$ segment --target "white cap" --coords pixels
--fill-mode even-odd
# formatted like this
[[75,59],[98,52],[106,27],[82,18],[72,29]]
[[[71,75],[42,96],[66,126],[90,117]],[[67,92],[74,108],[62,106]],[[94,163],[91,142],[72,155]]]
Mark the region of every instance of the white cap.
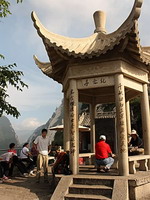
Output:
[[134,135],[132,134],[137,135],[136,129],[135,131],[134,128],[131,132],[131,135]]
[[105,140],[106,142],[106,136],[104,135],[100,135],[99,139],[101,140]]

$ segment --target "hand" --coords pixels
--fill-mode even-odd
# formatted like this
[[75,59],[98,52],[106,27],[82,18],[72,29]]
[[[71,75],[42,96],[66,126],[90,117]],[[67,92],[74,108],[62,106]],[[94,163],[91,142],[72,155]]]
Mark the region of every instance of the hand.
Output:
[[52,150],[48,150],[48,155],[51,151]]
[[137,151],[138,147],[132,147],[130,150],[130,152],[132,152]]
[[114,154],[112,154],[112,158],[116,157],[116,155]]
[[133,146],[130,150],[130,152],[134,151],[134,150]]

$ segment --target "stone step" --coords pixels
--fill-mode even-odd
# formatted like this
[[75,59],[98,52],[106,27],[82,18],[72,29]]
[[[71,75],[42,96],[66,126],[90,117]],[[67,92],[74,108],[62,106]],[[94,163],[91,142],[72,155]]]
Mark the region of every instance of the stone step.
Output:
[[80,168],[79,171],[82,172],[97,172],[97,169],[93,168]]
[[88,185],[103,185],[113,187],[114,180],[108,179],[103,179],[92,178],[88,177],[90,178],[85,177],[87,178],[80,177],[82,178],[78,177],[74,177],[76,178],[73,178],[73,184]]
[[85,195],[81,194],[69,194],[65,195],[65,198],[63,199],[68,200],[110,200],[112,199],[101,195],[87,195],[83,194]]
[[112,187],[103,185],[86,185],[74,184],[70,186],[69,189],[69,193],[74,194],[84,194],[99,195],[103,195],[107,197],[111,197],[112,195]]

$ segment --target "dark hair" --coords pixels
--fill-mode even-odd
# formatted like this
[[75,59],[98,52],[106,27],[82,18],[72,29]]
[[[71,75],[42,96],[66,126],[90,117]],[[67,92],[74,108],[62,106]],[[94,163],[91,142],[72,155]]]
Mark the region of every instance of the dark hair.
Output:
[[14,147],[15,147],[15,143],[10,143],[9,147],[10,149]]
[[28,143],[27,142],[22,146],[24,147],[30,143]]
[[42,133],[45,132],[47,132],[47,129],[42,129]]

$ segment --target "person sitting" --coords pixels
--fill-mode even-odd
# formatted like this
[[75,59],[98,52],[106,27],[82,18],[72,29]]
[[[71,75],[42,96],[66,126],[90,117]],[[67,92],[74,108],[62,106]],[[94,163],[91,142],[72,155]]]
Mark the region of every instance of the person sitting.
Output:
[[133,129],[131,132],[130,136],[131,136],[129,143],[129,155],[136,155],[143,154],[144,152],[143,146],[143,142],[142,140],[137,133],[137,131]]
[[17,156],[17,152],[15,148],[15,143],[10,143],[9,147],[8,152],[13,152],[15,156],[16,154]]
[[29,150],[29,143],[25,143],[23,146],[23,147],[20,154],[20,158],[22,162],[26,162],[27,163],[27,167],[26,167],[29,174],[33,176],[34,176],[33,170],[34,168],[34,163],[31,157],[31,154]]
[[110,170],[110,168],[114,162],[114,158],[113,160],[114,154],[112,154],[112,151],[109,145],[109,144],[106,143],[106,136],[104,135],[100,135],[100,139],[99,137],[100,140],[95,146],[96,153],[95,154],[96,161],[97,171],[98,173],[100,170],[101,166],[103,166],[103,170],[106,172]]
[[6,181],[11,179],[8,178],[9,172],[9,166],[11,162],[12,158],[14,154],[13,152],[9,152],[2,154],[0,157],[0,161],[1,175],[0,175],[3,180]]
[[34,168],[36,165],[37,167],[37,160],[38,152],[36,148],[35,147],[34,142],[35,140],[32,141],[31,153],[33,161]]
[[26,167],[19,158],[18,158],[16,149],[15,148],[15,143],[11,143],[9,146],[8,152],[12,152],[13,154],[9,168],[9,177],[12,177],[13,176],[13,172],[14,166],[16,166],[22,175],[24,177],[28,177],[28,173]]
[[[0,183],[3,183],[3,168],[2,167],[0,162],[0,164]],[[1,161],[3,159],[0,160]]]
[[69,151],[65,152],[57,151],[57,155],[56,160],[53,166],[52,171],[53,175],[58,174],[63,174],[68,175],[72,174],[72,172],[69,168]]

